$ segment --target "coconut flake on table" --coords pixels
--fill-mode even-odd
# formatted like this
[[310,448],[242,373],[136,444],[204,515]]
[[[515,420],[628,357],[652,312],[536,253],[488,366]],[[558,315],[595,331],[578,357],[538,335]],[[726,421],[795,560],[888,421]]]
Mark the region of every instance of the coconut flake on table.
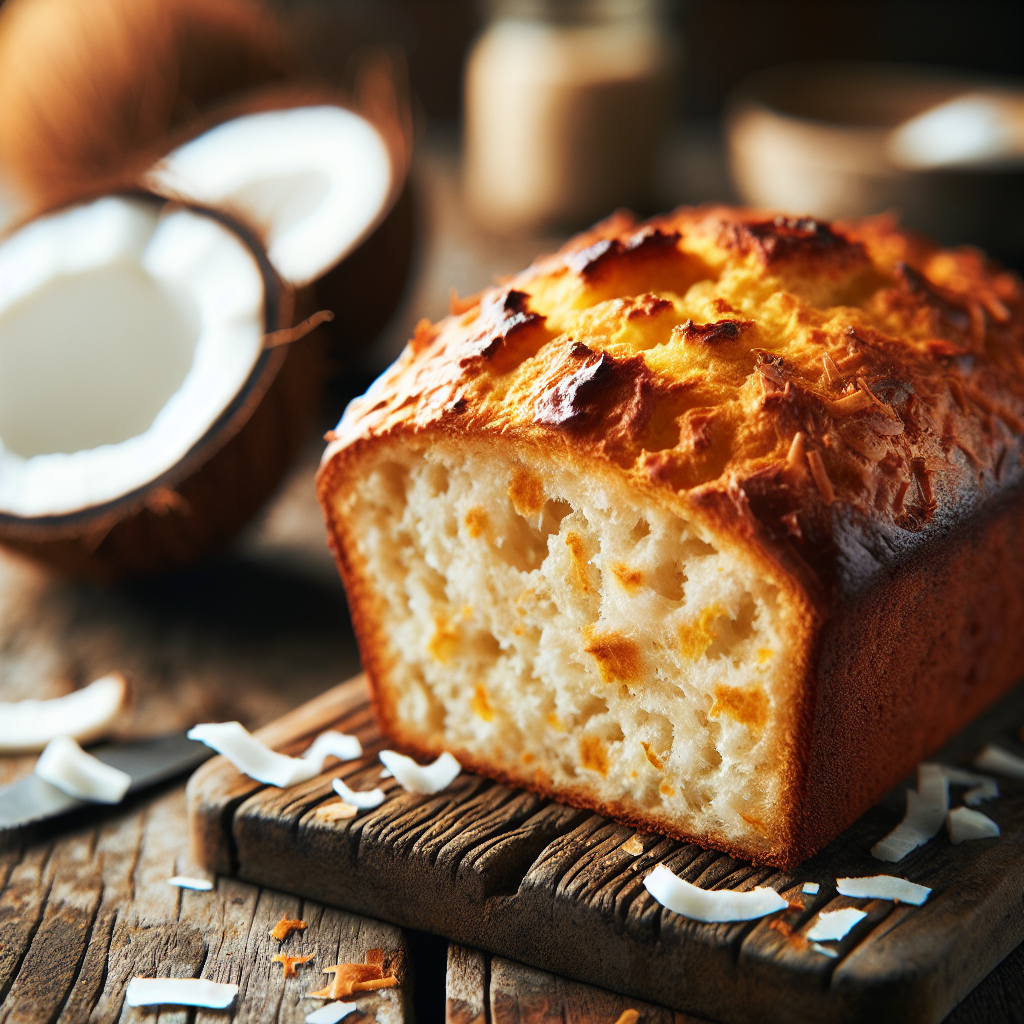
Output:
[[837,951],[824,946],[817,942],[810,943],[810,948],[816,952],[831,958],[838,958],[839,954]]
[[835,911],[819,913],[817,923],[806,933],[806,939],[814,941],[838,941],[843,939],[853,927],[867,916],[865,911],[854,908],[846,908]]
[[957,845],[965,841],[1000,836],[1001,832],[998,824],[986,815],[978,811],[965,807],[960,807],[950,811],[947,817],[947,825],[951,843]]
[[378,788],[366,791],[352,791],[343,780],[337,778],[332,781],[332,786],[337,795],[347,804],[361,810],[375,808],[381,805],[385,798],[384,792]]
[[131,785],[132,780],[130,775],[101,761],[81,748],[75,740],[65,735],[50,741],[39,758],[34,770],[37,776],[69,795],[86,801],[109,804],[116,804],[121,802]]
[[200,724],[188,731],[188,737],[204,743],[224,756],[240,771],[258,781],[281,788],[285,788],[308,780],[319,774],[327,757],[333,756],[343,761],[356,759],[363,754],[358,738],[333,731],[323,732],[300,757],[290,757],[270,749],[250,733],[238,722]]
[[931,893],[932,889],[898,877],[887,875],[878,875],[855,878],[845,878],[837,879],[836,888],[841,895],[863,898],[895,900],[919,906],[923,904]]
[[871,848],[872,856],[883,861],[896,862],[938,834],[945,822],[949,807],[949,781],[943,767],[938,764],[918,764],[918,785],[916,790],[908,790],[906,794],[906,810],[904,818],[899,825]]
[[941,767],[950,785],[970,787],[963,797],[964,803],[971,807],[977,806],[980,802],[999,797],[998,781],[989,776],[980,774],[956,767],[942,765]]
[[63,696],[46,700],[29,699],[15,702],[0,702],[0,752],[26,752],[42,750],[51,740],[59,736],[69,736],[82,743],[101,737],[125,707],[128,691],[124,677],[118,673],[111,673],[96,680],[84,687]]
[[391,750],[383,750],[379,756],[381,761],[406,791],[424,794],[434,794],[446,788],[461,773],[461,765],[450,752],[445,751],[429,765],[421,766],[411,758]]
[[810,895],[818,895],[820,888],[820,884],[815,882],[807,882],[802,885],[801,892]]
[[336,1024],[358,1009],[358,1004],[354,1002],[339,1002],[327,1004],[306,1015],[305,1020],[306,1024]]
[[1024,779],[1024,759],[992,744],[988,744],[975,760],[974,764],[976,768],[996,774],[1019,779]]
[[213,887],[213,882],[207,879],[185,876],[173,876],[167,880],[170,885],[182,888],[186,888],[201,891],[210,891]]
[[644,886],[656,901],[670,910],[683,916],[707,923],[719,923],[757,919],[788,907],[788,901],[771,887],[758,887],[749,891],[721,890],[705,890],[680,878],[663,865],[658,865],[644,880]]
[[229,1008],[237,997],[238,985],[214,982],[205,979],[189,978],[150,978],[134,977],[129,983],[126,994],[126,1004],[131,1007],[158,1005],[164,1004],[201,1007],[215,1009]]

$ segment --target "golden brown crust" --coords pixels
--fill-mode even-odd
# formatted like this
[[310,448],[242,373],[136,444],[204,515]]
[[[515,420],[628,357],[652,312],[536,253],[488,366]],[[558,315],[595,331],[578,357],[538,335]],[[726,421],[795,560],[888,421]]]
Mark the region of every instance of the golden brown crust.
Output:
[[[643,494],[699,519],[779,582],[794,617],[801,617],[804,641],[792,670],[796,716],[785,761],[792,804],[787,822],[773,823],[765,862],[788,866],[821,846],[1014,679],[1021,668],[1020,640],[1006,615],[1023,606],[1021,578],[997,566],[1021,561],[1021,435],[1024,430],[1024,299],[1020,282],[971,249],[945,251],[897,230],[886,219],[836,225],[711,206],[677,211],[639,226],[619,214],[502,285],[486,290],[471,307],[434,325],[422,325],[399,361],[346,413],[325,456],[318,485],[383,727],[411,751],[433,754],[391,719],[386,688],[388,648],[376,631],[374,597],[331,498],[364,453],[388,440],[501,437],[504,444],[554,450],[586,472],[611,471]],[[842,738],[828,737],[836,706],[879,697],[868,630],[880,628],[867,607],[887,607],[893,578],[951,560],[961,530],[976,537],[972,555],[952,575],[952,598],[962,600],[991,583],[993,617],[1007,627],[965,656],[935,661],[929,686],[910,685],[918,670],[904,658],[887,661],[889,704],[912,732],[914,701],[935,699],[980,655],[996,667],[953,708],[933,716],[908,744],[868,714],[876,738],[860,743],[853,719]],[[539,781],[456,755],[478,771],[564,799]],[[932,649],[943,631],[940,623],[919,621],[912,650]],[[623,809],[593,803],[581,789],[570,800],[626,821]],[[857,653],[842,688],[834,667],[847,649]],[[848,801],[837,796],[834,773],[847,772]],[[991,566],[995,582],[970,577],[981,565]],[[722,848],[721,836],[684,836]],[[967,623],[945,642],[962,646]],[[934,619],[942,601],[927,606]]]

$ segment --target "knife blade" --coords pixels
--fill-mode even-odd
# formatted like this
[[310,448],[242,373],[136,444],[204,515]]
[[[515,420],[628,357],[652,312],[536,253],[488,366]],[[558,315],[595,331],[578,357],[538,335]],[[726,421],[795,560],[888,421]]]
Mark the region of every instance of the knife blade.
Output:
[[[203,743],[188,739],[183,732],[150,739],[101,745],[90,749],[89,753],[105,763],[126,772],[132,780],[128,793],[136,792],[196,768],[215,753]],[[90,805],[88,801],[71,796],[33,774],[0,790],[0,831],[10,830],[53,817]]]

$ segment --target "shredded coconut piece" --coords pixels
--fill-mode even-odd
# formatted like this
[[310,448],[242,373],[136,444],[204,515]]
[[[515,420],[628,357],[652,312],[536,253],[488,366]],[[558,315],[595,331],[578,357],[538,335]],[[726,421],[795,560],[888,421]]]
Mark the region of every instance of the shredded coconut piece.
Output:
[[807,882],[803,884],[801,891],[805,894],[818,895],[820,888],[820,884],[815,882]]
[[210,891],[213,887],[213,882],[208,879],[184,876],[174,876],[168,879],[168,884],[181,888],[185,888],[202,891]]
[[239,985],[222,983],[196,978],[148,978],[134,977],[127,987],[126,1004],[131,1007],[157,1005],[163,1004],[202,1007],[214,1009],[230,1008],[237,995]]
[[865,877],[837,879],[836,887],[839,894],[853,897],[894,900],[919,906],[925,902],[932,891],[930,888],[891,875],[878,875]]
[[67,736],[59,736],[50,741],[39,758],[35,767],[35,774],[69,795],[84,800],[97,803],[116,804],[121,801],[131,785],[131,775],[104,763],[82,749],[75,740]]
[[445,751],[433,762],[426,766],[420,766],[413,759],[390,750],[383,750],[379,755],[381,760],[405,790],[423,794],[433,794],[447,788],[461,772],[461,766],[452,754]]
[[290,918],[286,913],[279,922],[269,932],[270,936],[280,941],[286,939],[292,931],[302,931],[306,929],[307,923],[303,920]]
[[758,887],[751,891],[719,890],[705,890],[681,879],[663,865],[658,865],[644,880],[644,886],[655,900],[670,910],[688,918],[710,923],[752,920],[788,908],[789,904],[778,892],[768,887]]
[[950,811],[947,817],[947,825],[951,843],[957,845],[967,840],[997,837],[1001,834],[999,825],[986,815],[978,811],[965,807],[960,807]]
[[41,751],[51,740],[59,736],[69,736],[83,743],[101,737],[126,705],[128,690],[124,677],[117,672],[98,679],[83,688],[60,697],[47,700],[32,699],[15,702],[0,702],[0,752]]
[[354,1002],[343,1002],[339,1001],[327,1004],[312,1012],[305,1017],[306,1024],[337,1024],[347,1016],[358,1010],[358,1004]]
[[271,959],[272,962],[280,962],[283,966],[283,977],[286,978],[297,976],[294,964],[303,964],[313,959],[315,954],[296,955],[282,952],[274,955]]
[[323,968],[323,973],[333,973],[334,977],[330,985],[321,990],[308,993],[312,998],[337,999],[359,992],[389,988],[397,985],[397,978],[393,975],[384,978],[380,963],[371,962],[371,954],[381,952],[376,950],[370,950],[366,956],[367,962],[362,964],[356,963],[337,964]]
[[969,807],[973,807],[986,800],[995,798],[999,796],[998,782],[992,777],[975,773],[958,767],[942,765],[942,770],[951,785],[972,787],[963,796],[964,801]]
[[853,927],[867,916],[866,912],[855,908],[846,908],[831,912],[824,911],[818,914],[818,922],[806,933],[806,939],[814,941],[838,941],[843,939]]
[[358,807],[339,801],[335,801],[316,808],[315,816],[318,821],[329,823],[341,820],[348,820],[354,818],[358,812]]
[[643,845],[635,834],[627,840],[621,847],[622,851],[632,856],[640,856],[644,851]]
[[816,952],[831,958],[838,958],[839,955],[837,951],[826,947],[816,942],[810,943],[810,948]]
[[353,791],[340,779],[335,779],[332,784],[334,791],[346,803],[360,810],[376,808],[384,802],[385,794],[379,787],[368,791]]
[[261,782],[281,788],[285,788],[308,780],[319,774],[327,757],[333,756],[343,761],[352,760],[362,756],[362,748],[358,738],[333,731],[321,733],[301,757],[295,758],[271,750],[253,736],[238,722],[200,724],[188,731],[188,737],[202,742],[224,756],[240,771]]
[[872,847],[871,853],[875,858],[889,862],[899,861],[914,849],[924,844],[938,833],[944,824],[949,807],[949,781],[941,765],[923,763],[918,765],[918,790],[908,790],[906,796],[907,807],[904,819],[895,829]]
[[385,768],[380,771],[379,776],[380,779],[393,778],[393,773],[389,770]]
[[1019,779],[1024,779],[1024,759],[990,743],[975,760],[974,764],[976,768],[996,774]]
[[623,1011],[620,1015],[615,1024],[635,1024],[639,1019],[640,1014],[636,1009],[630,1008]]

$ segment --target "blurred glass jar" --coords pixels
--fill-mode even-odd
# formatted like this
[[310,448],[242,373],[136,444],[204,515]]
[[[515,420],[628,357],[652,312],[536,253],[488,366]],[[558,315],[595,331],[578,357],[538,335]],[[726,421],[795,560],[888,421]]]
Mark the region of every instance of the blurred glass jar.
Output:
[[660,0],[497,0],[488,5],[492,16],[468,57],[465,80],[465,187],[471,211],[480,224],[497,231],[536,230],[551,227],[577,227],[624,205],[643,208],[649,201],[657,152],[668,122],[678,49],[666,25]]

